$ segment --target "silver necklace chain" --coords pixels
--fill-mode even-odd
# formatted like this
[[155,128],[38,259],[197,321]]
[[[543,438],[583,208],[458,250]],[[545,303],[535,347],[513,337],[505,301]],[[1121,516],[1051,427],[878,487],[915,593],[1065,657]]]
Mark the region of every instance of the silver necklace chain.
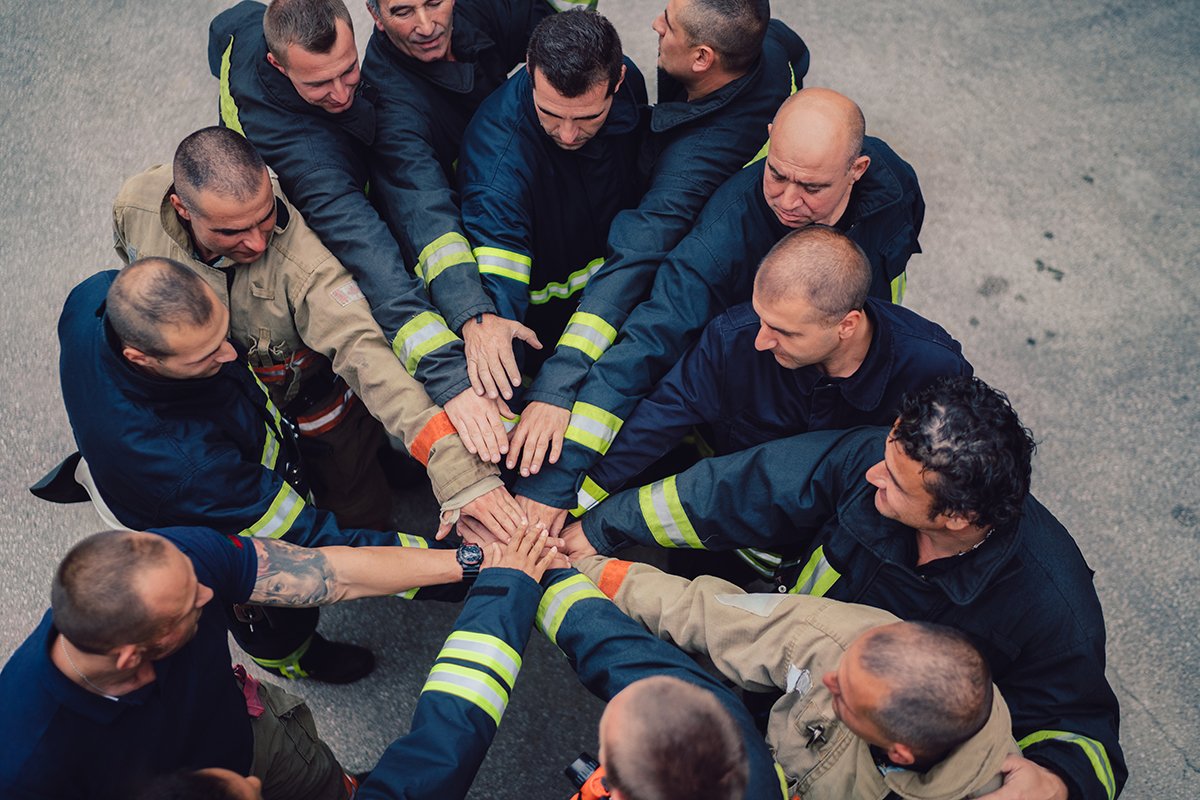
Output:
[[116,696],[112,695],[105,692],[93,683],[77,666],[70,655],[66,645],[66,638],[60,634],[60,643],[61,649],[69,664],[76,674],[94,691],[109,700],[115,702],[120,699]]

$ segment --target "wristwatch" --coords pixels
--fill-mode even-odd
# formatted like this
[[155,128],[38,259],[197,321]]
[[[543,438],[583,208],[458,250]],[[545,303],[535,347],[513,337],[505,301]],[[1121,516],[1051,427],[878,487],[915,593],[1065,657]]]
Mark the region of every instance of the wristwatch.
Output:
[[456,553],[456,559],[462,570],[462,577],[464,581],[473,581],[479,574],[484,558],[484,552],[480,546],[473,544],[463,544],[458,547]]

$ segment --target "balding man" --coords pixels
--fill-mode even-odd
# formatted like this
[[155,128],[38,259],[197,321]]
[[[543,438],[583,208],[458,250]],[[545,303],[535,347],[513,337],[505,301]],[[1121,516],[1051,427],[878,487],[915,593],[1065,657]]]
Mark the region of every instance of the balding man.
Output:
[[[62,560],[53,579],[50,611],[0,672],[0,694],[6,710],[0,728],[6,746],[0,754],[0,796],[11,799],[52,798],[129,799],[153,776],[183,768],[221,769],[252,776],[267,798],[294,800],[341,800],[352,795],[351,785],[330,749],[318,738],[312,717],[302,699],[251,677],[239,666],[232,671],[224,612],[233,602],[285,607],[319,606],[461,579],[464,571],[451,552],[388,547],[299,547],[278,540],[229,538],[207,528],[169,528],[151,532],[110,531],[83,538]],[[529,533],[520,566],[496,545],[484,566],[481,590],[469,600],[457,627],[471,646],[479,669],[461,668],[461,676],[494,681],[489,665],[509,682],[494,697],[510,692],[540,593],[536,582],[507,567],[544,569],[556,555],[541,548],[544,539]],[[450,696],[447,686],[428,686],[426,738],[465,746],[477,728],[490,739],[499,716],[489,701]],[[426,767],[415,758],[408,762],[425,776],[453,772],[447,767]],[[469,748],[476,765],[486,750],[486,740]],[[471,780],[445,774],[449,786]]]
[[578,565],[623,610],[653,633],[691,652],[709,657],[721,673],[744,690],[783,692],[770,711],[766,740],[787,777],[787,793],[808,799],[877,798],[892,792],[904,798],[972,798],[999,787],[1002,760],[1016,751],[1007,707],[993,685],[986,661],[962,634],[941,625],[897,621],[894,615],[874,608],[796,595],[749,595],[721,579],[705,576],[692,581],[660,572],[649,565],[606,559],[589,559]]
[[197,273],[229,309],[230,338],[245,350],[248,361],[276,407],[297,427],[298,443],[317,506],[334,513],[342,527],[387,528],[392,496],[378,453],[386,444],[384,430],[403,442],[415,459],[428,468],[435,495],[445,510],[478,511],[485,522],[506,539],[517,527],[520,512],[500,484],[496,468],[472,456],[463,446],[445,412],[433,404],[419,382],[412,378],[387,344],[357,283],[315,236],[296,209],[285,199],[252,144],[231,130],[212,126],[189,135],[177,147],[172,166],[155,166],[124,183],[112,207],[116,252],[126,262],[151,256],[175,259]]
[[960,346],[943,328],[900,306],[867,295],[872,273],[862,250],[844,234],[828,226],[812,225],[788,234],[766,255],[755,277],[752,302],[737,306],[710,322],[695,345],[632,414],[610,449],[588,474],[608,494],[630,485],[640,473],[677,444],[694,426],[703,424],[712,450],[719,456],[806,431],[888,424],[895,419],[904,395],[926,387],[940,377],[973,374]]
[[788,98],[776,115],[766,156],[733,176],[711,197],[693,230],[660,265],[650,298],[633,312],[622,328],[621,338],[592,368],[575,401],[559,461],[518,482],[513,492],[524,499],[526,511],[555,526],[561,524],[567,508],[592,506],[600,493],[592,482],[584,480],[584,472],[608,450],[634,406],[683,355],[709,321],[725,309],[750,299],[755,268],[767,251],[790,231],[816,223],[841,228],[864,252],[872,268],[871,296],[893,300],[889,284],[901,278],[910,255],[918,251],[917,236],[923,219],[924,205],[913,169],[880,140],[863,136],[862,113],[851,100],[831,90],[808,88]]
[[[999,787],[1002,761],[1017,750],[1006,705],[992,684],[986,661],[964,635],[944,626],[899,622],[894,615],[874,608],[797,595],[748,595],[732,584],[707,575],[694,581],[663,573],[649,565],[598,558],[577,565],[623,610],[652,633],[711,660],[721,674],[746,691],[783,693],[771,709],[766,739],[787,777],[789,795],[814,800],[885,796],[891,791],[904,798],[974,797]],[[638,745],[625,735],[623,744]]]
[[[239,352],[226,338],[231,314],[210,286],[191,269],[168,258],[139,259],[120,272],[102,272],[80,283],[67,298],[59,323],[61,388],[72,431],[90,475],[82,476],[102,516],[111,526],[140,529],[170,525],[211,527],[225,534],[285,540],[310,547],[329,544],[430,546],[425,540],[393,532],[339,527],[332,514],[306,503],[308,487],[293,433]],[[237,610],[233,631],[240,644],[262,665],[292,678],[308,676],[342,684],[367,674],[375,663],[369,651],[359,647],[330,642],[316,633],[317,610],[263,612],[253,607]],[[479,556],[477,547],[463,556]]]

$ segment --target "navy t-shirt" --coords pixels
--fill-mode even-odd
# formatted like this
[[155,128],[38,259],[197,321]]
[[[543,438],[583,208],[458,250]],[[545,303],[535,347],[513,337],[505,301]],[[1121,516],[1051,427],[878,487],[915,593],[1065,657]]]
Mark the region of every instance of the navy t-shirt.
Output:
[[89,692],[65,677],[50,660],[49,647],[57,637],[51,610],[7,662],[0,676],[0,796],[9,800],[24,798],[129,798],[149,777],[181,768],[224,767],[246,775],[251,765],[253,746],[252,734],[243,696],[233,677],[223,606],[247,600],[253,588],[257,569],[256,553],[249,541],[226,537],[206,528],[176,528],[151,531],[166,537],[192,559],[198,580],[215,592],[201,614],[196,635],[181,650],[155,663],[156,681],[114,701]]

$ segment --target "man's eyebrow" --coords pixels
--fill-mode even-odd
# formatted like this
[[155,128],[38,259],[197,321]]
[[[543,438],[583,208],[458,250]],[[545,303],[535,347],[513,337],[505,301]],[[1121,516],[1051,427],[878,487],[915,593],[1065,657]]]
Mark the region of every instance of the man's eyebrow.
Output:
[[273,194],[272,201],[272,205],[270,211],[257,222],[250,226],[238,229],[226,228],[215,228],[214,231],[223,235],[233,235],[244,232],[263,224],[273,215],[278,212]]

